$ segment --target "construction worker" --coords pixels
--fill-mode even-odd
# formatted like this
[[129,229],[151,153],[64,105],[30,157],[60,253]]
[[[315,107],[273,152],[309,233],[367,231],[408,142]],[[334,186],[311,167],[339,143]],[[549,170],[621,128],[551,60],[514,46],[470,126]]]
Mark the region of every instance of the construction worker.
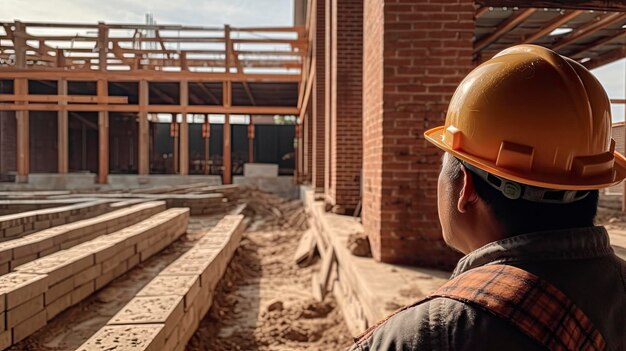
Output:
[[616,151],[611,135],[610,103],[601,85],[585,67],[546,48],[532,45],[521,45],[504,50],[472,71],[458,87],[449,105],[445,125],[425,132],[426,139],[445,151],[438,183],[438,209],[445,242],[466,255],[459,261],[450,281],[430,296],[397,312],[363,334],[351,349],[358,350],[626,350],[626,263],[615,255],[604,227],[594,225],[600,188],[616,185],[626,177],[626,159]]

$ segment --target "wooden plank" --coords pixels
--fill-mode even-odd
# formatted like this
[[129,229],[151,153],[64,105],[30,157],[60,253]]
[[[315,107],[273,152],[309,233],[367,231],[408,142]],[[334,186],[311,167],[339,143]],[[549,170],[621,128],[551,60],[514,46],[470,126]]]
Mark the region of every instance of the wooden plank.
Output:
[[108,28],[102,21],[98,25],[98,66],[100,71],[107,71],[107,63],[108,41],[109,41],[108,34]]
[[[149,130],[148,111],[144,109],[140,109],[138,119],[139,117],[138,153],[138,171],[139,175],[149,175]],[[145,80],[141,80],[138,87],[139,91],[139,105],[144,108],[148,106],[149,92],[148,82]]]
[[300,266],[304,267],[308,266],[311,262],[314,256],[317,245],[315,236],[312,230],[308,229],[301,237],[295,252],[294,255],[294,262]]
[[598,21],[590,22],[576,29],[567,35],[555,44],[550,47],[552,49],[556,51],[567,46],[596,32],[597,31],[607,27],[626,18],[626,14],[618,13],[612,13],[605,16]]
[[88,112],[108,111],[111,112],[135,112],[146,111],[154,113],[177,113],[212,114],[222,114],[226,113],[233,114],[276,115],[298,115],[299,111],[296,107],[266,106],[232,106],[228,107],[209,105],[194,105],[188,106],[166,105],[150,105],[142,108],[138,105],[113,105],[95,104],[91,105],[71,104],[66,105],[48,104],[29,104],[21,105],[17,104],[0,104],[0,111],[16,111],[20,110],[37,111],[58,111],[64,109],[71,111]]
[[128,104],[128,97],[122,96],[115,96],[103,97],[93,96],[71,95],[64,94],[62,95],[38,95],[40,94],[26,95],[0,94],[0,102],[8,101],[23,102],[49,102],[91,103],[98,103],[101,98],[103,103],[114,104]]
[[[58,173],[63,174],[67,173],[69,165],[68,162],[68,135],[69,131],[68,118],[68,110],[59,110],[57,113],[58,123],[57,130],[58,156]],[[59,96],[67,96],[68,83],[67,80],[59,80],[57,87]],[[59,105],[65,105],[68,103],[64,101],[59,101]]]
[[118,72],[112,71],[103,72],[95,71],[78,71],[58,70],[58,68],[41,69],[37,68],[18,70],[20,69],[5,67],[0,67],[0,79],[4,79],[25,78],[35,80],[54,80],[63,79],[81,81],[92,81],[102,79],[124,81],[132,82],[144,79],[150,81],[157,81],[161,82],[187,80],[209,82],[235,81],[260,82],[298,82],[301,78],[300,74],[291,74],[231,73],[201,72],[175,72],[140,70],[135,70]]
[[607,44],[618,39],[626,38],[626,30],[620,30],[614,35],[599,39],[587,45],[576,52],[567,56],[574,58],[577,57],[583,57],[589,54],[590,51],[594,50],[603,46]]
[[[98,111],[98,128],[99,142],[98,165],[99,163],[97,180],[99,184],[108,184],[109,160],[109,115],[108,111]],[[108,93],[108,85],[106,80],[97,80],[97,92],[99,97],[105,97]]]
[[613,62],[626,57],[626,46],[621,46],[603,55],[583,63],[584,66],[588,69],[593,69]]
[[[179,148],[180,157],[179,161],[180,161],[179,171],[180,175],[187,175],[188,173],[189,160],[188,155],[189,150],[188,139],[188,130],[187,113],[183,112],[181,115],[182,119],[180,127],[180,150]],[[188,106],[188,81],[180,81],[180,106]]]
[[544,37],[550,33],[557,28],[558,28],[569,22],[583,13],[585,12],[581,10],[575,10],[562,15],[558,15],[552,20],[539,29],[538,31],[526,37],[524,37],[520,44],[529,43],[533,43],[539,39]]
[[493,32],[489,34],[485,37],[477,41],[474,46],[474,51],[477,52],[483,49],[493,43],[502,36],[506,33],[513,29],[524,21],[532,15],[537,9],[531,8],[519,12],[519,13],[512,15],[508,18],[496,28]]
[[608,11],[626,11],[626,2],[619,0],[578,0],[574,1],[570,0],[475,0],[476,3],[482,6],[493,7],[506,7],[511,8],[515,7],[526,8],[530,7],[539,8],[553,8],[568,9],[585,10]]

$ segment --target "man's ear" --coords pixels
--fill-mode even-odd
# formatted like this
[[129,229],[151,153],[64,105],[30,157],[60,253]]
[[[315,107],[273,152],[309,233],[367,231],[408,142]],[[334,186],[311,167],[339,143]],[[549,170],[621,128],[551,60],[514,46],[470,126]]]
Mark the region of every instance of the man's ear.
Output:
[[465,167],[466,166],[461,165],[461,171],[463,174],[463,184],[459,196],[457,207],[460,213],[465,213],[471,205],[477,202],[478,198],[475,187],[472,175],[469,172]]

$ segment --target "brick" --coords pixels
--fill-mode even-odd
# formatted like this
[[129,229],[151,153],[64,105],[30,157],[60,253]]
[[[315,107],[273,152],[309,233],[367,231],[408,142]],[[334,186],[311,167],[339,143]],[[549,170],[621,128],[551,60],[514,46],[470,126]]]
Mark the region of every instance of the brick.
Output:
[[0,349],[3,350],[9,348],[12,344],[12,332],[10,331],[0,331]]
[[86,252],[81,252],[77,250],[65,250],[36,260],[17,267],[16,271],[31,273],[47,274],[49,278],[49,283],[54,284],[87,268],[94,264],[94,259],[93,254]]
[[86,298],[95,291],[95,281],[90,281],[80,286],[75,288],[71,293],[71,300],[73,305],[77,304]]
[[168,295],[170,296],[149,296],[135,297],[114,316],[108,323],[108,325],[148,324],[164,324],[164,334],[166,338],[174,331],[179,322],[183,317],[184,313],[183,296]]
[[42,311],[33,316],[19,324],[14,327],[12,331],[13,335],[13,343],[17,343],[21,341],[46,325],[46,311],[42,309]]
[[72,302],[72,294],[67,294],[62,296],[61,296],[55,300],[50,303],[46,305],[45,310],[46,308],[46,318],[48,322],[55,317],[63,311],[73,305]]
[[0,277],[0,296],[6,296],[6,301],[4,298],[0,298],[0,306],[3,306],[0,310],[11,309],[16,307],[37,296],[42,295],[47,290],[48,284],[47,276],[45,275],[17,272],[13,272]]
[[78,273],[73,276],[73,287],[75,288],[95,279],[101,274],[102,269],[101,265],[94,265]]
[[[164,328],[163,324],[142,325],[136,324],[134,325],[107,325],[101,329],[82,345],[76,351],[103,351],[107,350],[130,351],[159,351],[164,350],[163,346],[165,341]],[[119,347],[124,344],[123,348]]]
[[48,290],[44,293],[45,299],[45,304],[48,305],[62,296],[68,294],[70,294],[74,287],[74,277],[69,277],[64,280],[53,285],[48,287]]
[[125,248],[120,251],[114,256],[107,260],[102,263],[102,272],[106,272],[115,268],[135,254],[135,247],[131,246]]
[[44,298],[43,294],[33,298],[14,308],[7,311],[6,316],[6,323],[8,328],[12,328],[21,322],[33,316],[43,310],[44,310]]
[[185,296],[185,311],[192,304],[200,290],[200,284],[199,277],[195,275],[179,276],[164,276],[158,275],[140,291],[135,296],[161,296],[168,295]]

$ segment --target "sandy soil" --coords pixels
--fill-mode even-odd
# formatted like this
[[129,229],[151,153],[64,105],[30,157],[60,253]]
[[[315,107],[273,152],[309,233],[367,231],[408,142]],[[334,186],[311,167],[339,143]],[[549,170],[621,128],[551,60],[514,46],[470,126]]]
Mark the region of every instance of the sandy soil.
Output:
[[201,217],[191,217],[189,223],[187,234],[156,255],[110,283],[105,287],[77,305],[71,307],[48,323],[45,327],[20,343],[13,346],[8,350],[31,350],[44,351],[75,350],[113,317],[124,306],[149,282],[163,269],[181,255],[192,247],[194,243],[216,224],[224,215]]
[[306,222],[300,205],[296,202],[286,202],[265,194],[253,193],[250,204],[252,224],[244,235],[242,242],[217,289],[214,304],[187,346],[188,351],[211,350],[339,350],[347,348],[353,342],[340,310],[337,306],[332,294],[328,294],[324,302],[315,302],[311,292],[311,276],[321,266],[319,261],[307,268],[299,268],[292,259],[300,237],[304,233]]

